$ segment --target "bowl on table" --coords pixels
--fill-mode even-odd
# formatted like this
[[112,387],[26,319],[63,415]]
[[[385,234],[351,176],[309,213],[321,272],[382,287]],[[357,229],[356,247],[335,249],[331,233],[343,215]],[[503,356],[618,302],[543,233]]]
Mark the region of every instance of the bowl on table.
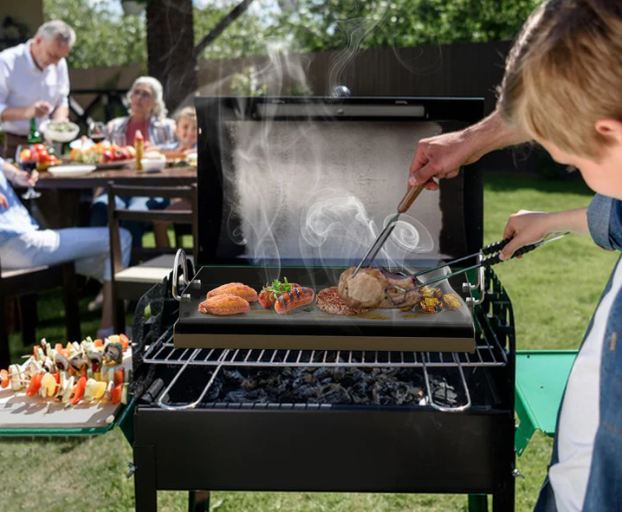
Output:
[[40,128],[46,138],[52,142],[65,143],[72,141],[78,136],[80,129],[78,125],[72,122],[66,121],[50,121],[42,124]]
[[147,157],[141,159],[141,163],[144,171],[159,171],[163,169],[166,165],[166,157],[163,155],[156,157]]

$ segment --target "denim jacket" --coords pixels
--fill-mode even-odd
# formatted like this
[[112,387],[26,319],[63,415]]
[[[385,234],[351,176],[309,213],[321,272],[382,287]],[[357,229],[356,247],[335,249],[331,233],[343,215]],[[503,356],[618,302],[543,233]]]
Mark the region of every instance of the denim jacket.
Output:
[[[593,455],[583,507],[584,511],[611,511],[620,509],[622,502],[622,340],[618,344],[618,338],[622,333],[622,292],[619,292],[612,305],[606,327],[601,363],[600,390],[600,420],[594,442]],[[588,208],[588,223],[591,236],[598,245],[609,250],[622,251],[622,201],[597,194]],[[535,510],[539,512],[557,512],[552,489],[547,479],[541,491]],[[552,463],[557,462],[557,437],[553,446]],[[613,272],[603,292],[601,300],[611,287]],[[591,329],[592,320],[585,334]]]

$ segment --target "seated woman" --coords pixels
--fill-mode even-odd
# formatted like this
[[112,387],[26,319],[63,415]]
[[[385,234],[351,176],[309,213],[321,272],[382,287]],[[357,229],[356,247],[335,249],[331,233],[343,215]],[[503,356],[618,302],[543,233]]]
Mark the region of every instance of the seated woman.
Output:
[[[136,132],[140,131],[144,137],[146,147],[166,145],[174,142],[175,121],[166,117],[167,110],[164,104],[162,86],[157,79],[147,76],[141,76],[135,80],[128,94],[129,108],[129,115],[111,120],[108,125],[108,139],[112,142],[119,145],[134,145]],[[169,201],[162,198],[137,197],[127,198],[117,197],[117,207],[133,210],[162,209],[168,207]],[[107,194],[98,195],[93,204],[91,211],[91,226],[106,226],[108,221],[107,214]],[[132,244],[136,247],[141,247],[145,224],[138,222],[126,222],[122,225],[132,233]]]
[[[103,283],[103,304],[100,330],[97,337],[112,334],[113,315],[110,276],[111,271],[108,228],[70,228],[54,230],[40,229],[18,198],[8,180],[18,186],[33,186],[36,180],[36,172],[31,175],[0,159],[0,258],[4,269],[22,269],[74,261],[77,273],[94,278]],[[120,232],[122,259],[124,267],[129,263],[131,244],[131,234],[122,228]]]

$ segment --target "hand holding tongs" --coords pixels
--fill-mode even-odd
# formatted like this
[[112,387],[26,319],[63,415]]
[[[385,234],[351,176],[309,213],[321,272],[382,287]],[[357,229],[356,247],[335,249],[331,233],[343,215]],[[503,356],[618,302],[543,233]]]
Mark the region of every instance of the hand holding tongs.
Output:
[[[506,239],[489,244],[477,252],[448,262],[433,268],[424,270],[411,275],[417,279],[421,276],[441,269],[472,258],[477,258],[477,263],[468,267],[432,279],[427,281],[422,281],[422,284],[427,285],[443,281],[452,277],[458,275],[483,267],[489,267],[501,262],[500,253],[503,248],[512,240],[510,239]],[[568,233],[552,233],[546,236],[542,239],[534,243],[526,245],[516,250],[510,259],[521,256],[539,247],[544,244],[561,238]]]
[[382,247],[391,234],[400,215],[407,211],[425,187],[426,183],[424,183],[409,188],[408,190],[400,202],[397,209],[397,213],[392,216],[378,236],[373,244],[357,266],[352,276],[356,275],[361,268],[369,266],[371,264]]

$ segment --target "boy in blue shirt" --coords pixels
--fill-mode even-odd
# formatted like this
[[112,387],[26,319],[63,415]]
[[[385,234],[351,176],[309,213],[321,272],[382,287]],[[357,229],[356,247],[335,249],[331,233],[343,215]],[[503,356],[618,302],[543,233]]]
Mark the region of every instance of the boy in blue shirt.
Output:
[[[597,194],[587,208],[552,213],[520,211],[510,217],[504,231],[504,238],[513,238],[501,255],[507,259],[519,248],[555,232],[589,233],[597,244],[608,249],[622,250],[622,2],[607,0],[549,0],[537,8],[525,25],[509,56],[496,110],[491,116],[465,130],[419,141],[410,171],[409,185],[431,181],[426,188],[435,189],[439,186],[431,179],[454,177],[462,164],[474,162],[490,150],[534,139],[558,162],[578,168],[586,182]],[[610,511],[622,509],[622,343],[617,343],[622,331],[622,266],[619,259],[589,326],[569,378],[561,406],[549,474],[536,505],[536,511]]]

